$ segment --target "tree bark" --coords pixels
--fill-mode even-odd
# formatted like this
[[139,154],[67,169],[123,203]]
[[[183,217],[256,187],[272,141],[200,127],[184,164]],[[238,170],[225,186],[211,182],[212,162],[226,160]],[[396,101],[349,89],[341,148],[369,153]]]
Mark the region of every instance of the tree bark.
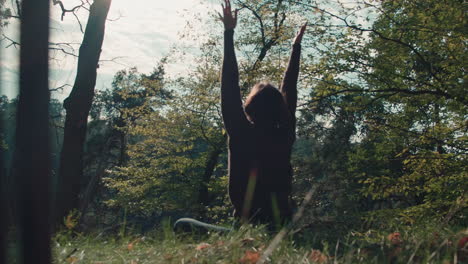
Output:
[[49,4],[49,0],[23,0],[22,4],[20,66],[20,78],[19,82],[20,90],[17,111],[15,151],[13,165],[13,175],[18,183],[17,198],[19,209],[19,228],[21,236],[22,263],[51,263],[50,240],[50,203],[51,165],[49,139],[49,102],[50,96],[48,86]]
[[95,0],[91,6],[89,16],[82,43],[79,52],[77,73],[74,85],[69,96],[64,102],[64,107],[66,110],[66,117],[64,131],[64,137],[60,159],[59,178],[57,202],[56,221],[60,222],[72,209],[77,209],[79,205],[79,195],[81,188],[81,183],[83,168],[83,154],[87,128],[87,121],[93,98],[96,80],[98,64],[105,31],[105,24],[110,6],[112,0]]
[[105,174],[108,166],[109,160],[109,153],[111,149],[110,147],[111,143],[114,139],[114,136],[110,135],[110,136],[99,152],[100,159],[96,170],[94,174],[92,174],[87,186],[83,194],[83,196],[80,200],[80,212],[83,217],[86,213],[88,207],[96,195],[97,188],[100,181]]
[[198,193],[198,200],[201,205],[206,206],[210,204],[211,200],[210,194],[208,189],[208,185],[214,172],[220,156],[224,150],[226,146],[227,134],[224,134],[222,138],[218,143],[212,144],[212,148],[208,156],[206,163],[205,168],[200,187]]
[[[6,194],[7,194],[6,183],[6,173],[4,161],[5,159],[5,152],[4,147],[0,145],[0,211],[4,217],[0,217],[0,263],[6,263],[6,236],[9,224],[9,217],[7,203],[8,198]],[[3,111],[0,111],[0,144],[3,139],[5,131],[4,125],[2,121],[4,120],[4,115]],[[0,82],[0,93],[3,92],[2,87],[2,82]],[[2,49],[0,49],[0,60],[2,56]],[[0,67],[0,76],[2,76],[2,70]],[[0,33],[2,33],[2,29],[0,26]]]
[[222,153],[225,146],[225,141],[221,141],[223,142],[217,146],[213,149],[211,151],[206,162],[205,170],[204,173],[200,187],[199,192],[199,203],[205,206],[209,205],[211,201],[210,194],[209,196],[208,184],[210,181],[215,169],[218,162],[219,156]]

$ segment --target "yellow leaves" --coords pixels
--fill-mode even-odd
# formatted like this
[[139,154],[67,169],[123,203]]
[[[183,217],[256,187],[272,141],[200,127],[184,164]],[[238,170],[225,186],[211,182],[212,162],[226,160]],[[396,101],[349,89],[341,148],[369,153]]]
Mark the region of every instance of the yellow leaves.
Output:
[[73,230],[77,225],[79,220],[80,214],[77,210],[73,210],[68,214],[64,220],[64,223],[65,227],[69,230]]

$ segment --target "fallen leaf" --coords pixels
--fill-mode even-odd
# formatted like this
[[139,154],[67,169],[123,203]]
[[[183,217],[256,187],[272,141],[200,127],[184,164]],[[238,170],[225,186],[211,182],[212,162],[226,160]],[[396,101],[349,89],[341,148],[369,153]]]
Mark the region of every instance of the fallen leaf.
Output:
[[130,252],[131,251],[134,249],[134,244],[133,243],[129,243],[127,246],[127,248]]
[[127,245],[127,249],[130,251],[131,251],[133,250],[135,245],[142,239],[140,238],[138,238],[134,240]]
[[221,247],[219,246],[224,246],[225,242],[224,244],[224,241],[218,241],[216,244],[216,246]]
[[468,237],[464,237],[460,238],[457,245],[458,247],[458,249],[464,249],[468,248]]
[[240,263],[245,264],[256,264],[260,257],[260,253],[259,252],[247,250],[244,255],[240,260]]
[[310,260],[314,263],[324,263],[328,261],[328,257],[325,255],[319,250],[317,250],[313,249],[309,255],[309,260]]
[[201,250],[205,249],[209,247],[211,247],[211,245],[207,243],[203,243],[205,242],[198,244],[196,248],[196,250]]
[[460,238],[457,244],[457,256],[459,260],[463,262],[468,260],[468,237],[465,236],[465,237]]
[[67,258],[66,261],[71,264],[74,264],[78,262],[78,258],[74,256],[71,256]]
[[396,232],[392,233],[387,236],[387,240],[393,245],[399,245],[403,242],[401,238],[401,234],[399,232]]

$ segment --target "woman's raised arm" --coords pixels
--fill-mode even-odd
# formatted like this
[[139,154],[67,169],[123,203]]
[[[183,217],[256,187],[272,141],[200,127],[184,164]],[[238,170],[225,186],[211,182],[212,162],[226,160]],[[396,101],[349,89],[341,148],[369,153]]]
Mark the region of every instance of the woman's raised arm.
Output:
[[292,52],[289,61],[282,83],[280,87],[280,90],[284,97],[288,107],[288,109],[294,118],[297,104],[297,84],[299,72],[301,45],[302,38],[306,29],[307,23],[305,23],[300,29],[295,38],[293,44]]
[[239,83],[239,76],[238,67],[235,54],[233,37],[235,28],[237,24],[237,14],[238,10],[232,12],[231,5],[229,0],[225,0],[225,4],[223,6],[223,15],[219,14],[220,19],[223,23],[225,28],[224,35],[224,56],[221,77],[221,100],[222,114],[225,127],[230,136],[240,132],[249,123],[245,115],[242,104]]

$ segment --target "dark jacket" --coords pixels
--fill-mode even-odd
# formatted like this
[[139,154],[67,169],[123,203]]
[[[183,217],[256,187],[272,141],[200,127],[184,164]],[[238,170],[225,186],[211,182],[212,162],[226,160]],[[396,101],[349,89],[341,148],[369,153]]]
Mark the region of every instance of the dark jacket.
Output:
[[294,45],[288,66],[282,83],[279,89],[286,103],[288,110],[288,116],[286,122],[278,128],[267,129],[257,127],[248,120],[244,111],[239,84],[239,76],[233,41],[234,30],[226,30],[224,34],[224,56],[221,80],[221,96],[222,112],[225,128],[229,137],[228,145],[229,149],[228,167],[229,173],[229,194],[231,201],[235,208],[235,216],[248,220],[257,220],[261,222],[272,222],[276,219],[285,220],[291,217],[293,204],[291,199],[292,183],[292,170],[290,162],[291,152],[295,137],[295,113],[297,102],[297,83],[299,70],[300,52],[300,44]]

